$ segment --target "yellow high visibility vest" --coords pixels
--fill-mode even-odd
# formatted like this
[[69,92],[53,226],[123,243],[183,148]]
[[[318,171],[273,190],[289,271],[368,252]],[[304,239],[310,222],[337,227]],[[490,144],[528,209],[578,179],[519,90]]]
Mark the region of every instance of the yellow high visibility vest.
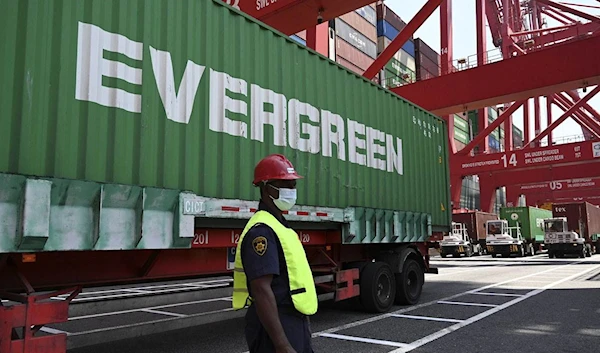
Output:
[[244,238],[248,231],[256,224],[264,224],[272,228],[278,238],[283,250],[284,257],[286,262],[290,288],[290,292],[294,306],[298,311],[306,315],[312,315],[317,312],[318,302],[314,281],[310,267],[302,244],[297,234],[294,230],[285,227],[272,215],[266,211],[258,211],[249,221],[239,239],[236,250],[233,287],[233,308],[236,310],[242,309],[247,305],[250,298],[247,286],[247,278],[244,271],[241,256],[241,246]]

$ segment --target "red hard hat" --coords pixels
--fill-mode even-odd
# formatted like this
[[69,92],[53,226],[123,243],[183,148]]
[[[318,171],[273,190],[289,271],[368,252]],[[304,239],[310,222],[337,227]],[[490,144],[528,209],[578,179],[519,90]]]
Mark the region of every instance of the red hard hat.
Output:
[[258,185],[261,181],[265,181],[277,179],[282,180],[291,180],[303,178],[303,177],[297,174],[291,162],[284,156],[280,154],[272,154],[262,159],[256,166],[254,172],[254,179],[253,184]]

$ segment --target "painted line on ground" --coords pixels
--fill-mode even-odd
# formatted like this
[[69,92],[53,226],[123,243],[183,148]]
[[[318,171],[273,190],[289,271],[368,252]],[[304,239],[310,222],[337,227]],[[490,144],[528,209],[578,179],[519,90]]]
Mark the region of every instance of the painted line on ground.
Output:
[[463,320],[454,319],[442,318],[434,317],[416,316],[412,315],[396,314],[391,314],[392,317],[403,318],[419,320],[433,321],[444,322],[448,322],[457,323],[465,321]]
[[470,294],[474,294],[477,295],[496,296],[515,297],[520,297],[524,295],[516,294],[502,293],[484,292],[474,292]]
[[496,307],[500,305],[495,304],[472,303],[467,302],[463,302],[447,301],[441,300],[443,301],[438,301],[437,304],[459,305],[464,306],[469,306],[488,307]]
[[144,312],[158,314],[162,315],[180,317],[187,317],[188,315],[170,312],[162,311],[151,309],[144,309],[140,311]]
[[156,306],[134,309],[118,311],[103,313],[92,314],[80,316],[73,317],[69,318],[69,321],[85,319],[100,317],[116,315],[125,314],[142,311],[148,309],[152,310],[169,308],[174,307],[188,305],[196,304],[213,302],[222,301],[229,301],[232,299],[229,297],[223,297],[221,298],[216,298],[201,300],[186,302],[169,304],[165,305]]
[[[225,278],[223,279],[219,279],[203,281],[192,282],[182,283],[176,283],[159,285],[155,285],[136,287],[128,287],[109,289],[105,289],[86,292],[79,293],[78,298],[91,295],[104,294],[127,291],[137,291],[152,290],[154,289],[159,290],[163,288],[169,288],[174,289],[174,287],[181,287],[182,290],[189,290],[185,287],[194,286],[205,286],[209,288],[217,286],[225,286],[232,282],[232,279]],[[57,297],[52,297],[58,299],[68,297],[68,294],[64,294]],[[154,291],[149,293],[155,293]]]
[[[115,330],[125,329],[143,325],[151,325],[177,320],[183,319],[179,317],[168,317],[169,318],[134,323],[132,324],[121,325],[84,331],[72,333],[69,334],[69,336],[78,336],[108,331]],[[186,319],[203,316],[221,313],[233,311],[233,308],[228,308],[224,309],[206,312],[204,312],[186,316],[185,320]]]
[[527,278],[552,271],[564,266],[569,266],[575,264],[579,264],[585,261],[579,261],[569,264],[565,264],[557,265],[551,269],[549,269],[509,280],[488,285],[471,290],[459,293],[440,299],[436,299],[425,303],[419,304],[398,310],[394,312],[382,314],[368,318],[341,325],[320,331],[312,334],[312,338],[316,338],[325,333],[332,333],[358,326],[382,320],[383,319],[391,317],[392,314],[401,314],[418,309],[436,304],[440,300],[444,300],[448,301],[465,295],[502,285],[517,280]]
[[381,340],[359,337],[344,335],[328,333],[320,335],[324,337],[332,338],[349,341],[354,341],[358,342],[389,346],[398,347],[408,347],[409,345],[405,343]]
[[[515,299],[496,307],[474,316],[460,323],[451,326],[409,344],[409,347],[403,347],[388,353],[405,353],[411,351],[451,333],[461,328],[483,319],[489,316],[505,309],[541,293],[548,289],[582,275],[595,269],[600,268],[600,264],[590,269],[585,270],[565,278],[554,282],[543,287],[532,291],[521,297]],[[571,267],[572,264],[566,265]]]

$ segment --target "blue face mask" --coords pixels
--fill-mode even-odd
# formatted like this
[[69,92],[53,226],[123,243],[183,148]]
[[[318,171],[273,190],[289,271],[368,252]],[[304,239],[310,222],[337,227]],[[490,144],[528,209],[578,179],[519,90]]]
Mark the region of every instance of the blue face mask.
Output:
[[297,189],[278,188],[274,186],[269,184],[273,188],[279,191],[279,197],[276,199],[269,195],[273,200],[274,204],[282,211],[286,211],[291,209],[295,205],[297,197]]

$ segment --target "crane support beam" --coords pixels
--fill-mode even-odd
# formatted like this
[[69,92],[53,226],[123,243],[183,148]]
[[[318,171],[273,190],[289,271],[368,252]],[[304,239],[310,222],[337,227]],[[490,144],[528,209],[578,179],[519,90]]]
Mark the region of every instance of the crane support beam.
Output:
[[377,73],[384,67],[409,39],[413,34],[431,15],[439,6],[443,0],[429,0],[398,34],[375,60],[363,74],[364,77],[370,80],[374,78]]
[[[495,174],[508,171],[523,171],[530,174],[534,179],[529,183],[538,182],[541,176],[536,173],[531,173],[532,170],[563,165],[585,164],[586,168],[580,168],[573,171],[576,172],[583,172],[583,170],[591,170],[595,174],[588,177],[596,177],[600,172],[600,142],[588,141],[574,143],[564,144],[548,147],[526,149],[522,149],[501,153],[485,154],[473,156],[461,156],[457,155],[453,156],[455,162],[459,163],[453,172],[462,176],[487,173]],[[577,175],[572,175],[562,179],[569,179],[577,177]],[[598,163],[593,166],[589,163]],[[526,182],[522,182],[518,184],[523,184]]]
[[541,140],[543,138],[550,132],[558,126],[565,120],[575,112],[577,112],[581,106],[594,96],[600,91],[600,84],[594,90],[574,104],[560,117],[549,126],[545,130],[539,134],[528,144],[524,148],[528,147],[529,145]]
[[552,46],[543,50],[489,64],[390,89],[395,93],[437,115],[442,116],[486,107],[511,101],[518,101],[537,96],[551,95],[557,92],[600,84],[600,66],[596,57],[590,54],[600,48],[600,36],[595,36]]
[[[593,118],[590,118],[587,114],[580,110],[577,110],[572,118],[582,127],[583,132],[595,137],[600,139],[600,124],[596,122]],[[554,103],[561,109],[566,112],[573,103],[567,100],[562,96],[556,93],[554,97],[555,98]]]
[[221,0],[287,35],[291,35],[336,18],[342,15],[372,3],[372,0],[279,0],[275,1],[271,0]]
[[551,6],[562,11],[567,12],[585,19],[592,21],[600,22],[600,18],[596,16],[592,15],[586,13],[569,7],[549,0],[535,0],[539,3]]

